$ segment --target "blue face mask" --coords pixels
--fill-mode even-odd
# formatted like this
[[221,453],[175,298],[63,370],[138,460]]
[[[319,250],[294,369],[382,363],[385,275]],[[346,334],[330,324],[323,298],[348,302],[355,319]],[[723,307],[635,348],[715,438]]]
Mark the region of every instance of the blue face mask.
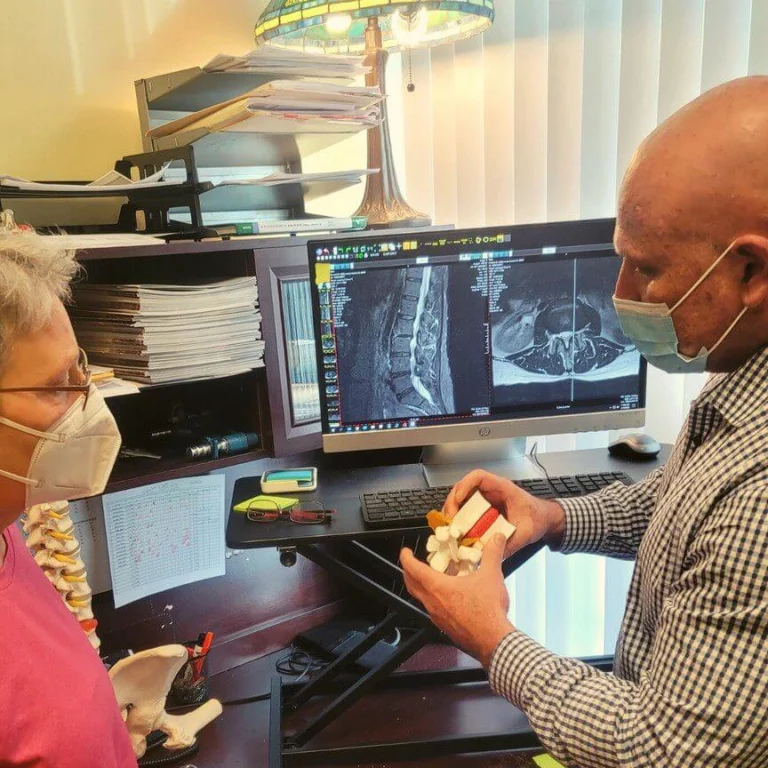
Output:
[[614,296],[613,301],[623,332],[634,344],[651,365],[669,373],[691,373],[702,372],[706,370],[709,357],[725,340],[747,311],[745,307],[712,347],[708,350],[703,347],[695,357],[687,357],[678,351],[679,341],[672,317],[673,313],[688,299],[732,249],[733,243],[725,250],[672,308],[663,303],[650,303],[627,300]]

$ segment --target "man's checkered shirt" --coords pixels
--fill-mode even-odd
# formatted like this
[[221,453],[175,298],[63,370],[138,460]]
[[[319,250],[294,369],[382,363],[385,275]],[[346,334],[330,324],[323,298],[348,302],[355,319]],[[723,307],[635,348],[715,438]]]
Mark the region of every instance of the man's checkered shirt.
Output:
[[498,645],[491,663],[490,678],[493,689],[524,711],[545,747],[565,764],[582,768],[711,767],[768,768],[768,349],[761,351],[735,373],[713,376],[693,405],[667,465],[632,487],[615,485],[593,496],[561,502],[567,518],[562,552],[588,552],[636,560],[612,674],[601,673],[578,661],[556,656],[520,632],[512,632]]

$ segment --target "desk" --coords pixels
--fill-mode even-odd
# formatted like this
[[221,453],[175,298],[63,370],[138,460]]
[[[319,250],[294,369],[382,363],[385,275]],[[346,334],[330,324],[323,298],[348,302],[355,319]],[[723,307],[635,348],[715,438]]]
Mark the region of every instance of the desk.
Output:
[[[380,741],[403,737],[404,729],[410,738],[425,738],[445,732],[447,723],[450,728],[470,732],[481,730],[496,731],[505,729],[521,715],[503,700],[494,698],[487,689],[480,686],[462,687],[456,686],[451,689],[435,689],[425,703],[423,691],[374,694],[367,697],[314,740],[328,746],[348,742],[350,733],[364,733],[369,740]],[[224,714],[205,729],[200,738],[200,752],[190,761],[201,768],[252,768],[268,766],[269,701],[225,708]],[[212,694],[223,701],[249,696],[264,689],[264,680],[269,678],[277,658],[283,655],[282,650],[211,678]],[[536,768],[529,756],[518,752],[504,755],[489,753],[419,760],[418,768]],[[422,669],[455,666],[460,659],[460,652],[446,646],[431,647],[412,660],[407,666]],[[386,768],[416,768],[412,761],[401,763],[386,762]],[[382,768],[382,762],[357,764],[358,768]],[[417,720],[403,721],[414,712],[419,712]]]
[[[288,522],[278,522],[267,525],[252,524],[243,514],[231,513],[227,529],[227,545],[233,548],[291,547],[300,544],[348,540],[368,541],[402,535],[403,527],[369,529],[364,523],[360,508],[359,494],[367,492],[424,488],[428,487],[420,464],[352,469],[344,468],[343,454],[325,456],[328,466],[319,470],[317,491],[309,494],[301,494],[301,498],[320,501],[327,507],[337,510],[333,524],[329,526],[297,526]],[[659,458],[645,462],[629,462],[613,458],[603,449],[598,449],[540,454],[540,459],[551,476],[579,474],[593,472],[622,471],[637,481],[666,461],[670,448],[665,445]],[[238,480],[234,486],[232,506],[260,493],[259,479],[255,476]],[[511,480],[543,477],[542,471],[526,457],[513,464],[515,472],[507,473]]]
[[[362,492],[426,487],[421,465],[346,470],[342,468],[321,471],[317,491],[309,496],[336,511],[332,525],[298,526],[285,521],[262,525],[250,523],[244,515],[231,512],[227,530],[227,545],[235,549],[279,546],[312,560],[386,609],[385,618],[345,654],[334,661],[309,683],[283,683],[278,676],[272,680],[270,708],[270,768],[300,765],[322,765],[425,758],[453,754],[536,748],[538,741],[523,718],[520,727],[496,734],[467,735],[332,748],[311,748],[308,743],[350,706],[375,689],[409,689],[439,685],[479,684],[487,680],[482,669],[460,669],[420,672],[395,672],[397,668],[437,635],[437,631],[420,606],[402,591],[403,579],[400,567],[369,548],[371,540],[403,536],[403,528],[367,529],[361,516],[359,496]],[[658,459],[637,464],[612,458],[603,449],[547,454],[541,458],[551,476],[622,470],[637,481],[665,461],[670,450],[666,447]],[[349,675],[356,660],[397,626],[413,628],[413,633],[398,646],[383,664],[350,681]],[[297,712],[321,694],[331,700],[305,723],[302,729],[286,737],[284,730],[284,715]],[[258,478],[242,478],[235,484],[232,506],[260,492]],[[541,470],[525,459],[512,466],[511,480],[542,476]],[[541,548],[535,545],[517,554],[504,563],[505,576],[519,567]],[[611,659],[590,660],[601,669],[611,669]]]

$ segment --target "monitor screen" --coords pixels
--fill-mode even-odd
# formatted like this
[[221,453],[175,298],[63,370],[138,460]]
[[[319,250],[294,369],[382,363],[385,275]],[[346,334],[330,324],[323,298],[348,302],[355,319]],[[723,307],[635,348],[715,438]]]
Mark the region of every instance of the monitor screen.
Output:
[[645,362],[622,332],[611,300],[621,263],[612,246],[613,219],[472,230],[448,230],[393,237],[382,236],[316,241],[309,244],[315,326],[320,374],[323,433],[333,435],[483,424],[504,421],[637,411],[645,407]]

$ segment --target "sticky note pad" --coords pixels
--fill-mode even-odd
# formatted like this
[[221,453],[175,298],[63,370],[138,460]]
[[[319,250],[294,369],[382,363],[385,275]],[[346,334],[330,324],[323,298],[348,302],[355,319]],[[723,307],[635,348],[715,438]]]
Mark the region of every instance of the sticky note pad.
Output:
[[313,473],[312,470],[277,470],[268,473],[268,480],[273,481],[288,481],[311,482],[313,477]]
[[562,764],[549,755],[545,754],[534,757],[533,760],[540,768],[565,768]]
[[298,499],[275,496],[260,495],[241,502],[233,507],[235,512],[247,512],[249,509],[261,511],[274,511],[276,504],[278,509],[283,510],[289,509],[299,503]]

